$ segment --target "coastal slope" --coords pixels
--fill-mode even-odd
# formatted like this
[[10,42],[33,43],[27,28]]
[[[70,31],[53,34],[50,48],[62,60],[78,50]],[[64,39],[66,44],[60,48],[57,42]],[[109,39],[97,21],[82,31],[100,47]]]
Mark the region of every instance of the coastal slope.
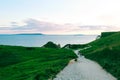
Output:
[[[101,37],[98,39],[88,44],[89,45],[92,47],[85,49],[81,51],[80,52],[87,58],[93,60],[97,62],[105,69],[113,75],[119,80],[120,80],[120,32],[112,33],[114,34],[110,33],[109,35],[109,32],[106,32],[106,33],[102,33],[102,37]],[[103,35],[105,34],[105,36]]]

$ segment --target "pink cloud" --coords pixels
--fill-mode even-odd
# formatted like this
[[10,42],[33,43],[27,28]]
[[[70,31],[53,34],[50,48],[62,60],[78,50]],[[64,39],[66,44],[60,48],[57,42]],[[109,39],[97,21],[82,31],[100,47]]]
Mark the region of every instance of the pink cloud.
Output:
[[46,22],[33,19],[29,19],[24,22],[25,24],[26,25],[19,26],[16,22],[12,22],[10,26],[12,27],[0,27],[0,33],[38,33],[53,34],[72,34],[70,33],[75,34],[81,34],[79,33],[85,34],[90,32],[94,32],[99,33],[102,31],[112,31],[116,30],[114,31],[120,30],[120,27],[114,26],[107,26],[97,25],[95,26],[91,25],[93,26],[89,25],[77,26],[70,24],[66,24],[62,25],[53,23]]

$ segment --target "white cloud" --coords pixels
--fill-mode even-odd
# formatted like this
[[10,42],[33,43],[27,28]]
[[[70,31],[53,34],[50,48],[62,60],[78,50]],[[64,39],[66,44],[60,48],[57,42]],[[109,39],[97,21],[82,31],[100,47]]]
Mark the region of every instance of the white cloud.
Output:
[[120,27],[115,26],[111,26],[97,25],[85,25],[81,26],[80,24],[80,26],[74,25],[67,23],[69,24],[59,25],[61,24],[56,24],[48,22],[41,21],[33,19],[29,19],[25,21],[24,20],[24,25],[19,25],[18,23],[14,22],[11,23],[11,27],[0,27],[0,33],[37,33],[52,34],[98,34],[103,31],[119,31],[120,29]]
[[24,24],[26,24],[21,26],[19,25],[15,22],[13,22],[11,23],[11,27],[0,27],[0,33],[2,33],[4,29],[4,32],[6,29],[6,33],[8,29],[9,31],[10,29],[11,33],[39,33],[54,34],[63,34],[68,31],[74,28],[76,28],[71,25],[66,25],[68,24],[63,25],[51,23],[42,21],[40,21],[33,19],[29,19],[25,21]]

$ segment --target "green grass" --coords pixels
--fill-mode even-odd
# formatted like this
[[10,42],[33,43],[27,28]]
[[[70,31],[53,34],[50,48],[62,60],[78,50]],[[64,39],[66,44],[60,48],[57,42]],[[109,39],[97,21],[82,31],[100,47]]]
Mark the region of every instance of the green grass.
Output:
[[87,44],[66,44],[63,48],[69,47],[67,48],[71,49],[78,49],[82,48],[89,47]]
[[117,32],[102,32],[101,34],[101,38],[109,36],[114,34],[115,33]]
[[65,49],[57,49],[47,48],[31,47],[27,47],[11,46],[2,46],[1,44],[0,49],[0,80],[48,80],[48,78],[51,78],[55,77],[56,74],[65,67],[70,59],[76,58],[76,56],[73,52],[73,51]]
[[85,50],[83,50],[81,51],[84,56],[92,60],[96,61],[105,69],[117,78],[119,79],[117,80],[120,80],[120,32],[116,32],[118,33],[115,33],[105,37],[103,37],[94,41],[88,44],[92,46],[92,47]]

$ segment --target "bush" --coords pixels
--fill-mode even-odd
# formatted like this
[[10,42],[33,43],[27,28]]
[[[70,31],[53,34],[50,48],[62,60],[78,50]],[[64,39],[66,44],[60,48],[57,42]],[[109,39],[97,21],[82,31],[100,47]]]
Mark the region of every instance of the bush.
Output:
[[48,48],[60,48],[60,46],[55,44],[56,43],[54,43],[50,41],[43,46],[43,47]]

